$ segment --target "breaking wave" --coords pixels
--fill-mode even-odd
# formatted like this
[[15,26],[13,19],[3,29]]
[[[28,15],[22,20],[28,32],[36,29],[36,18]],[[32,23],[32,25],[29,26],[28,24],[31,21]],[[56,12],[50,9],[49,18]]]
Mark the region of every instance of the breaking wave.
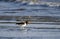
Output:
[[35,6],[33,5],[37,6],[48,7],[60,7],[60,3],[52,2],[42,2],[38,3],[35,4],[33,3],[28,3],[28,5],[32,5]]
[[15,0],[0,0],[1,1],[8,2],[12,2],[19,3],[21,5],[26,5],[33,6],[37,6],[48,7],[60,7],[60,3],[58,2],[48,2],[40,1],[35,3],[33,2],[27,2],[23,1],[23,2]]

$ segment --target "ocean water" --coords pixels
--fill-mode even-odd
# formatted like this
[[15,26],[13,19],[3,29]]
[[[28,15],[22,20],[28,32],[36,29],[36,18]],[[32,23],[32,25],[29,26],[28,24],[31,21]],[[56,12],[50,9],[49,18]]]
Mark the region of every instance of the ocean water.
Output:
[[[52,5],[47,5],[49,3],[48,0],[46,0],[48,3],[47,4],[41,4],[41,5],[29,5],[29,4],[28,5],[24,5],[20,3],[16,3],[16,2],[4,2],[4,1],[2,1],[0,2],[0,39],[60,39],[60,3],[54,5],[53,3]],[[37,19],[38,23],[36,21],[32,21],[32,22],[35,22],[35,24],[29,24],[27,26],[23,28],[18,25],[16,25],[15,21],[16,22],[16,18],[14,18],[15,16],[38,16],[38,18],[35,17],[35,18],[34,17],[32,19]],[[49,0],[50,2],[53,2],[56,3],[55,0]],[[59,2],[59,0],[56,1]],[[9,17],[11,17],[10,20]],[[59,5],[58,7],[57,5]],[[5,16],[7,16],[6,18]],[[6,24],[5,22],[7,22]],[[9,23],[10,21],[11,23]],[[43,0],[44,3],[44,0]],[[39,17],[41,17],[39,18]],[[40,18],[42,18],[40,19]],[[5,18],[4,17],[5,17]],[[13,18],[12,18],[13,17]],[[13,22],[13,23],[12,23]]]

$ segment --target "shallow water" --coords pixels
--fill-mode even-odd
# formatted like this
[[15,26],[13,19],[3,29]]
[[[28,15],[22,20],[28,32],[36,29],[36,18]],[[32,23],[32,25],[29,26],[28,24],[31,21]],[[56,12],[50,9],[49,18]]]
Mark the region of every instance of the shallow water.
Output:
[[[36,6],[34,5],[34,6],[30,6],[30,5],[20,5],[20,3],[15,3],[15,2],[0,2],[0,17],[1,19],[0,19],[0,39],[60,39],[60,22],[59,21],[60,21],[60,7],[58,6],[58,7],[54,6],[52,8],[51,6],[48,6],[46,5],[46,6]],[[16,22],[16,18],[14,18],[14,16],[44,16],[44,17],[41,17],[42,19],[37,18],[39,19],[39,22],[40,24],[37,23],[37,24],[29,24],[25,28],[23,28],[18,25],[16,25],[15,21]],[[1,22],[6,22],[7,21],[7,22],[14,22],[14,23],[9,23],[7,24],[7,23],[4,23],[4,24],[2,23]],[[10,17],[5,17],[5,16],[12,16],[11,19],[6,19]],[[1,17],[1,16],[4,16],[4,17]],[[57,23],[56,23],[56,20],[57,20]],[[34,18],[35,20],[36,18]],[[46,20],[46,19],[48,19]],[[44,22],[42,23],[42,22]],[[49,17],[50,16],[50,17]],[[12,17],[13,17],[13,18]],[[51,20],[52,19],[52,20]],[[33,21],[32,21],[33,22]],[[50,23],[51,22],[51,23]]]

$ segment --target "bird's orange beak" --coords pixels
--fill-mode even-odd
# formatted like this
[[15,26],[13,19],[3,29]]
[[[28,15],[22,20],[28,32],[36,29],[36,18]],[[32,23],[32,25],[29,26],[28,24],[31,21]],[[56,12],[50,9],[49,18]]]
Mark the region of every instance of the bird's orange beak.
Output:
[[29,25],[31,22],[32,21],[28,21]]

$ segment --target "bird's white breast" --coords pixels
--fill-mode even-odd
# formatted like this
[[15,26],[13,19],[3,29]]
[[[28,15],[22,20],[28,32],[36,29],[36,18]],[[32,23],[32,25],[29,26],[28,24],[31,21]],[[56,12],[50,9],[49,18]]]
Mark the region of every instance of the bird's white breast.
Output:
[[25,23],[21,26],[24,27],[26,26],[26,23]]

